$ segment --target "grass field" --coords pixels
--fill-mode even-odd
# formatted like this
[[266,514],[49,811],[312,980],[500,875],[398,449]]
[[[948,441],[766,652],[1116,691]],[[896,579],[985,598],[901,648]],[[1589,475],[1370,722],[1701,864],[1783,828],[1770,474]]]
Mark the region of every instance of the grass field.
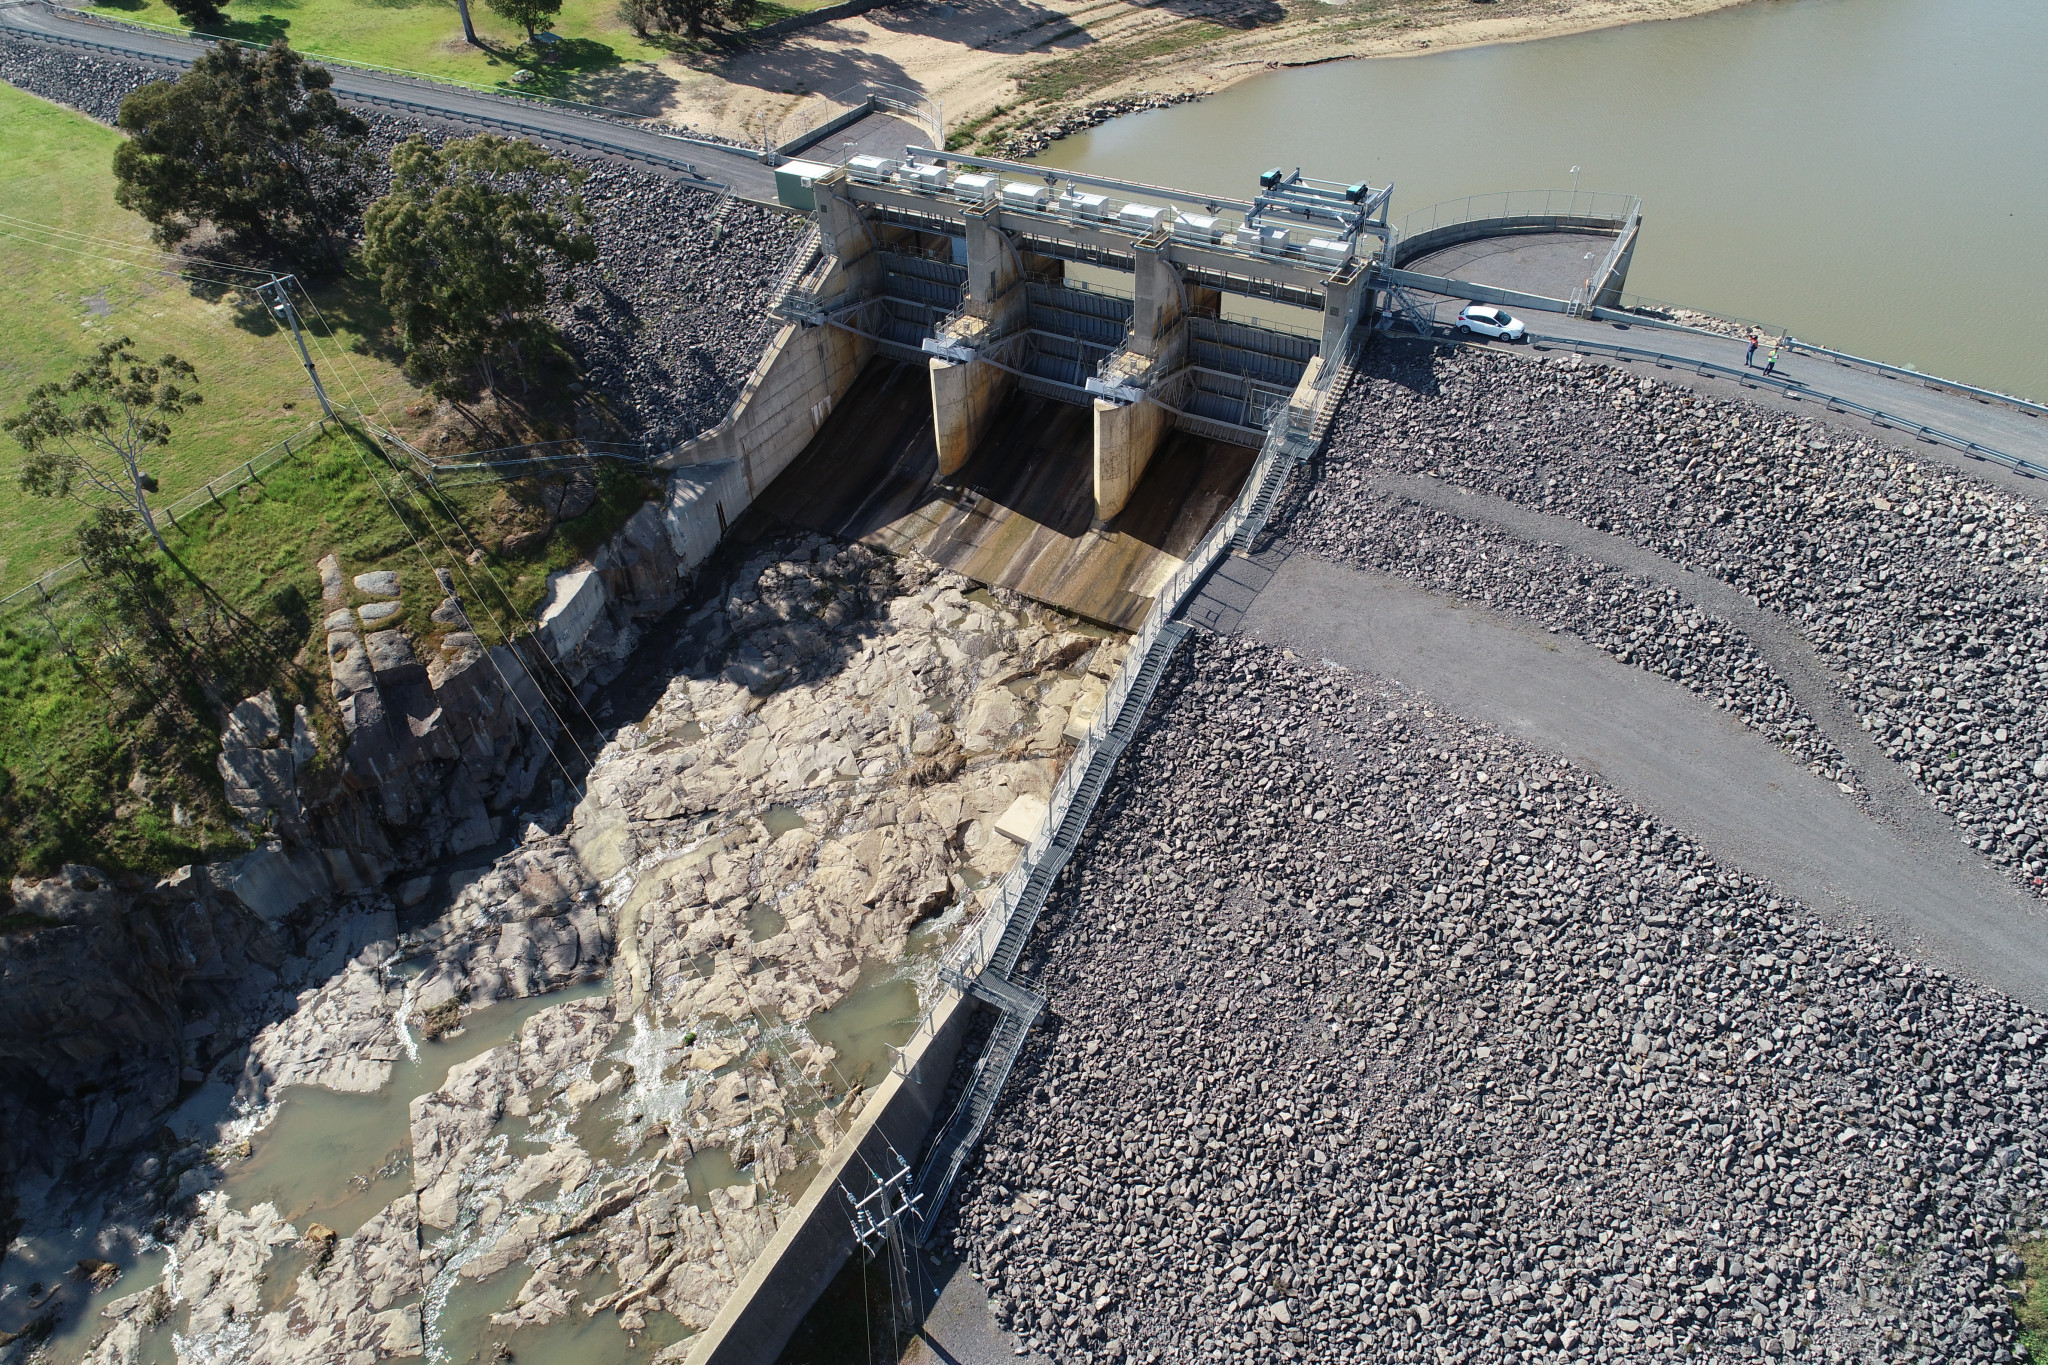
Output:
[[[29,602],[0,617],[0,877],[75,861],[152,872],[236,847],[216,772],[218,710],[265,685],[321,714],[330,714],[316,560],[331,551],[349,572],[396,567],[418,582],[439,566],[455,570],[478,634],[493,644],[525,630],[550,574],[593,551],[653,491],[639,473],[604,466],[596,505],[522,557],[498,551],[508,531],[533,529],[540,499],[535,479],[436,490],[339,428],[233,492],[166,525],[172,561],[165,568],[190,639],[211,633],[227,645],[176,697],[142,714],[106,680],[81,582],[50,606]],[[172,351],[196,367],[204,403],[176,421],[173,442],[154,467],[162,507],[307,427],[320,411],[296,350],[242,275],[167,257],[149,244],[146,224],[114,205],[111,163],[117,133],[0,83],[0,413],[13,411],[36,384],[66,376],[99,342],[126,335],[146,358]],[[335,401],[376,413],[411,436],[451,415],[405,382],[387,345],[389,319],[366,280],[348,277],[314,287],[307,298],[308,342]],[[10,439],[0,450],[0,595],[72,557],[78,504],[27,497],[17,487],[21,453]],[[408,626],[425,646],[446,628],[430,623],[432,591],[408,594]],[[489,404],[466,410],[471,421],[506,416]],[[160,661],[143,671],[167,677]]]
[[[714,51],[710,42],[692,43],[679,35],[643,39],[617,15],[618,0],[565,0],[552,30],[561,40],[542,58],[517,26],[491,12],[483,0],[471,0],[471,16],[483,50],[466,43],[454,0],[227,0],[228,21],[201,31],[265,44],[281,35],[300,51],[437,77],[551,95],[651,115],[661,110],[673,83],[656,69],[663,58]],[[109,16],[170,27],[183,25],[163,0],[105,0],[96,8]],[[832,0],[764,0],[752,22],[758,24],[821,7]],[[512,75],[523,67],[533,79],[515,86]]]
[[[237,630],[273,643],[270,653],[251,655],[249,676],[213,680],[228,701],[266,685],[320,715],[329,705],[317,559],[334,552],[347,575],[391,567],[417,585],[442,566],[454,570],[476,633],[488,644],[519,635],[544,595],[547,575],[586,557],[655,491],[640,474],[614,465],[600,469],[600,497],[589,511],[562,526],[529,557],[506,557],[495,550],[518,485],[484,482],[437,493],[345,432],[338,431],[306,447],[206,513],[187,515],[169,535],[172,581],[187,602],[198,599],[200,583],[240,620]],[[67,861],[154,872],[236,847],[212,768],[218,740],[212,724],[153,728],[115,721],[116,707],[66,653],[59,640],[82,625],[82,608],[69,599],[47,616],[20,610],[0,619],[0,881],[20,869],[46,870]],[[425,649],[450,628],[427,620],[439,597],[432,590],[408,592],[406,626]],[[131,786],[138,766],[147,772],[147,799]],[[173,802],[191,818],[174,824]],[[479,565],[465,562],[476,548],[485,549]]]
[[[99,343],[126,335],[147,358],[173,352],[196,366],[205,402],[180,421],[158,469],[161,502],[169,502],[303,428],[319,411],[300,360],[261,302],[242,288],[222,289],[181,277],[149,244],[147,224],[113,204],[112,154],[120,136],[86,117],[0,84],[0,285],[0,413],[12,413],[35,385],[64,377]],[[364,282],[347,280],[313,291],[334,338],[316,337],[330,389],[371,406],[403,402],[412,393],[389,356],[370,354],[362,337],[381,332],[387,320]],[[22,452],[9,438],[0,449],[0,596],[71,556],[70,535],[81,514],[75,505],[23,496],[15,483]]]

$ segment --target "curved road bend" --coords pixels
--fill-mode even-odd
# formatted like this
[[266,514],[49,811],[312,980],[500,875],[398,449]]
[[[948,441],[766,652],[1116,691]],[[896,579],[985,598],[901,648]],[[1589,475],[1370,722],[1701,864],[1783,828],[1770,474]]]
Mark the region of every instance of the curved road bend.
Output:
[[2041,951],[2048,911],[1947,833],[1881,819],[1732,717],[1667,681],[1537,625],[1387,575],[1296,554],[1281,561],[1245,607],[1241,633],[1420,692],[1468,719],[1486,723],[1599,775],[1673,827],[1697,833],[1723,859],[1769,881],[1839,925],[1873,922],[1900,944],[1964,977],[1992,985],[2038,1009],[2048,1005],[2048,955]]
[[[670,136],[633,125],[580,114],[535,101],[335,64],[330,67],[336,92],[356,102],[521,133],[529,136],[644,162],[663,173],[700,180],[750,199],[771,201],[775,198],[774,172],[746,152]],[[202,43],[71,16],[37,3],[0,6],[0,34],[190,66]]]

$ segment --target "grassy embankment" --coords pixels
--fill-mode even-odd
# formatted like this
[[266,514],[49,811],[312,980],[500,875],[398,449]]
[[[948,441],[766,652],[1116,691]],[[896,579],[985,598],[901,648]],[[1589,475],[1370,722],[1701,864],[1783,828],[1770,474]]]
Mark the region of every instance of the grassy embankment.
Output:
[[[160,465],[161,502],[169,502],[305,426],[318,411],[295,353],[258,306],[193,286],[156,262],[137,263],[147,233],[138,219],[113,206],[110,163],[115,133],[0,84],[0,258],[0,410],[12,410],[34,384],[64,375],[100,339],[128,334],[145,355],[171,350],[196,365],[207,401],[181,421]],[[523,557],[500,552],[505,534],[535,526],[535,484],[482,482],[438,493],[338,430],[172,529],[168,578],[187,612],[208,599],[247,645],[205,688],[215,708],[268,684],[317,712],[327,705],[317,558],[335,552],[348,572],[397,567],[418,585],[432,566],[465,569],[478,588],[463,595],[482,637],[494,643],[530,619],[550,573],[600,544],[649,492],[637,475],[608,472],[598,504]],[[86,665],[88,630],[75,594],[51,611],[16,610],[0,618],[0,878],[76,860],[147,872],[236,846],[214,770],[218,717],[170,708],[137,718]],[[389,413],[428,408],[372,340],[385,321],[362,287],[346,282],[315,294],[336,334],[314,338],[330,385]],[[6,591],[69,557],[78,506],[22,496],[15,482],[21,452],[8,440],[0,455],[0,553]],[[407,593],[416,637],[431,641],[432,589]],[[26,221],[63,229],[63,237],[21,226]],[[480,545],[483,569],[459,564]]]
[[[200,31],[264,44],[283,36],[299,51],[447,79],[653,113],[671,86],[656,68],[664,58],[694,56],[715,51],[715,39],[695,43],[681,35],[639,36],[618,14],[618,0],[565,0],[552,30],[562,40],[541,54],[518,26],[492,13],[482,0],[471,0],[470,13],[481,47],[467,44],[453,0],[227,0],[228,21]],[[106,0],[98,7],[112,17],[175,28],[184,25],[163,0]],[[751,22],[756,25],[822,7],[834,0],[763,0]],[[530,70],[533,79],[515,85],[514,72]]]
[[[177,444],[165,450],[157,473],[163,503],[174,500],[305,427],[320,412],[298,357],[261,302],[243,288],[222,289],[180,277],[151,246],[146,222],[114,205],[111,160],[120,135],[77,114],[0,84],[0,306],[0,412],[12,413],[34,386],[66,377],[97,344],[126,335],[150,359],[169,351],[196,365],[205,402],[181,422]],[[14,481],[20,451],[11,438],[0,439],[0,596],[69,557],[76,507],[21,495]],[[373,407],[411,393],[390,354],[380,354],[364,339],[388,326],[388,317],[364,282],[349,280],[315,289],[316,301],[351,363],[327,381],[350,388],[357,401]],[[193,272],[231,281],[231,271]]]

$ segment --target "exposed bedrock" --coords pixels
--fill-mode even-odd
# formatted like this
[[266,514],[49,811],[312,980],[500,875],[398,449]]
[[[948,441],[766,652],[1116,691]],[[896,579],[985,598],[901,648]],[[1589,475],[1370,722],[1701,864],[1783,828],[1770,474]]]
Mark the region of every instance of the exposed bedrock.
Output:
[[2014,1334],[2002,1280],[2018,1268],[2004,1241],[2041,1207],[2040,1124],[2048,1086],[2048,1019],[1822,921],[1575,770],[1373,678],[1293,658],[1265,645],[1192,636],[1050,903],[1025,964],[1051,999],[1052,1019],[1030,1042],[947,1229],[1022,1342],[1060,1360],[1452,1360],[1748,1358],[2009,1360]]
[[[693,1330],[710,1321],[852,1117],[885,1058],[849,1057],[809,1032],[809,1020],[871,982],[897,976],[920,924],[981,906],[1035,830],[1064,756],[1098,709],[1124,642],[1007,594],[990,594],[932,565],[809,536],[713,563],[694,610],[671,618],[660,665],[674,680],[595,757],[580,804],[529,823],[518,846],[457,884],[447,911],[401,931],[385,895],[362,892],[354,932],[317,965],[291,956],[270,995],[208,1018],[206,1036],[255,1035],[245,1048],[194,1054],[195,1072],[253,1115],[291,1085],[373,1093],[422,1038],[493,1027],[492,1008],[610,973],[606,995],[541,1008],[509,1041],[455,1066],[407,1115],[412,1192],[357,1232],[294,1227],[275,1206],[238,1207],[213,1185],[233,1180],[243,1149],[197,1145],[130,1175],[115,1202],[135,1224],[169,1203],[179,1262],[163,1300],[123,1301],[99,1347],[110,1363],[160,1329],[269,1361],[317,1361],[364,1349],[380,1356],[432,1345],[448,1294],[504,1276],[509,1307],[490,1320],[504,1333],[600,1314],[634,1334],[660,1313]],[[256,705],[237,713],[237,741],[273,753],[285,726]],[[291,942],[312,908],[267,921],[238,909],[264,936]],[[318,1268],[280,1272],[278,1256],[326,1235]],[[374,601],[410,591],[403,573],[352,585]],[[404,1266],[385,1257],[392,1237],[417,1245]],[[240,903],[209,883],[210,903]]]

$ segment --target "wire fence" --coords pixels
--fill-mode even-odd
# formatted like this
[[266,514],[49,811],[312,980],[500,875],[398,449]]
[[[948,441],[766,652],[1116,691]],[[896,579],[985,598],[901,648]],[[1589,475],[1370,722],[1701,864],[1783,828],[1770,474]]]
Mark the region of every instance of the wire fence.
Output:
[[[335,427],[324,417],[166,505],[152,507],[150,511],[176,529],[180,520],[208,507],[227,507],[222,498],[257,480],[260,475],[298,453]],[[60,590],[75,580],[81,571],[83,561],[74,558],[43,573],[27,585],[0,599],[0,617],[30,603],[54,601]]]

